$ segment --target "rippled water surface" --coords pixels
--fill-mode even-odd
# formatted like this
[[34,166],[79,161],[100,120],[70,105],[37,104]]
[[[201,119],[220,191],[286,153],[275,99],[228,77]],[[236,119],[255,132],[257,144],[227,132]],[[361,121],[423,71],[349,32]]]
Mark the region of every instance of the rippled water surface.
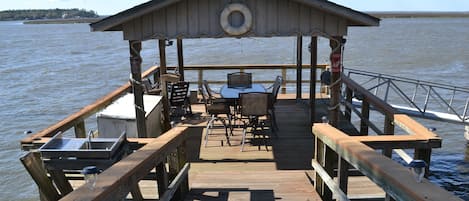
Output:
[[[17,159],[23,154],[19,146],[19,140],[26,136],[22,133],[27,130],[37,132],[62,119],[113,90],[125,82],[129,76],[128,45],[120,32],[98,33],[89,32],[89,26],[85,24],[53,25],[24,25],[20,22],[0,22],[0,128],[0,156],[1,166],[0,183],[1,200],[39,200],[35,184]],[[349,29],[345,51],[344,65],[347,67],[418,79],[469,87],[468,77],[469,73],[469,20],[465,18],[440,19],[384,19],[379,27]],[[251,38],[249,39],[212,39],[184,40],[185,64],[222,64],[259,63],[293,63],[295,59],[295,38]],[[465,200],[469,200],[469,151],[463,136],[464,126],[425,120],[418,120],[424,125],[437,128],[437,133],[444,139],[442,148],[433,151],[431,180],[453,192]],[[148,67],[158,62],[157,41],[143,42],[144,67]],[[329,51],[328,40],[320,37],[319,46],[319,63],[326,63]],[[169,64],[176,64],[175,46],[171,46],[167,52]],[[308,63],[307,45],[310,37],[304,37],[304,63]],[[255,76],[274,79],[278,72],[266,72]],[[211,74],[210,79],[224,79],[225,74],[221,72]],[[196,75],[188,75],[190,79]]]

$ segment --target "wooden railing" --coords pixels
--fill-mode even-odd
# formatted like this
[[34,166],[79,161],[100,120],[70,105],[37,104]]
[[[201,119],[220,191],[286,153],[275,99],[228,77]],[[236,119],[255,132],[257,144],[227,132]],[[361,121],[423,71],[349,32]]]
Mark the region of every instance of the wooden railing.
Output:
[[[38,147],[34,146],[34,141],[40,140],[44,137],[51,137],[60,132],[64,132],[74,127],[75,136],[77,137],[84,138],[86,134],[85,125],[85,119],[89,117],[110,104],[124,94],[131,90],[131,86],[129,82],[128,82],[112,92],[100,98],[92,104],[86,106],[77,112],[67,117],[61,121],[37,133],[32,134],[21,140],[21,145],[23,150],[28,150],[36,148]],[[159,67],[153,67],[148,70],[141,75],[145,77],[149,75],[154,73]]]
[[[60,132],[65,132],[74,127],[74,135],[81,138],[85,137],[86,130],[85,129],[85,119],[89,117],[110,104],[124,94],[131,91],[131,85],[129,81],[119,88],[105,96],[100,98],[93,103],[83,108],[79,111],[67,117],[61,121],[37,133],[32,134],[21,140],[21,145],[23,150],[35,149],[41,143],[34,143],[37,141],[41,141],[41,138],[47,137],[51,137]],[[185,71],[197,71],[197,80],[189,80],[192,84],[196,84],[200,88],[202,84],[202,80],[208,79],[205,74],[206,71],[221,70],[236,70],[240,71],[257,70],[261,69],[265,70],[280,69],[284,80],[281,93],[286,93],[286,83],[293,83],[296,81],[287,79],[287,69],[295,69],[297,65],[289,64],[250,64],[248,65],[191,65],[185,66]],[[142,77],[154,77],[158,82],[158,78],[153,76],[160,68],[156,66],[154,66],[142,73]],[[256,83],[273,83],[274,80],[255,80]],[[211,83],[216,83],[221,84],[226,82],[223,77],[220,81],[208,80]],[[318,71],[323,72],[327,65],[318,65]],[[303,68],[309,69],[310,65],[303,65]],[[177,67],[168,67],[168,69],[173,70]],[[304,80],[303,82],[308,82]]]
[[[158,192],[159,196],[159,200],[183,200],[189,188],[187,177],[188,177],[189,164],[186,164],[186,140],[188,133],[191,128],[185,127],[175,127],[147,144],[133,153],[113,165],[98,175],[95,187],[91,189],[88,186],[84,185],[72,191],[60,200],[66,201],[79,200],[95,201],[110,200],[121,200],[131,193],[133,200],[142,200],[144,199],[137,183],[142,180],[154,169],[156,170],[157,189],[155,185],[154,192]],[[166,172],[165,164],[167,157],[172,157],[176,160],[169,160],[169,172]]]
[[[442,188],[435,185],[424,178],[422,182],[418,182],[407,168],[388,158],[376,152],[372,147],[381,147],[385,146],[400,147],[402,144],[407,147],[431,147],[439,144],[440,139],[432,133],[404,115],[399,115],[394,118],[396,123],[401,125],[412,135],[394,136],[350,136],[331,126],[325,123],[318,123],[314,124],[312,129],[316,139],[316,158],[311,162],[316,172],[316,191],[322,196],[323,200],[333,200],[333,193],[338,200],[349,200],[347,193],[348,173],[349,165],[353,166],[379,186],[386,192],[388,200],[412,200],[416,201],[423,200],[462,200]],[[337,167],[338,176],[338,184],[333,180],[334,176],[334,167]]]
[[[381,186],[388,193],[387,197],[393,197],[401,201],[401,197],[395,192],[402,191],[407,191],[407,186],[403,189],[396,189],[400,186],[392,186],[393,190],[389,191],[389,184],[383,183],[384,181],[374,181],[383,178],[382,172],[388,171],[388,167],[377,165],[384,170],[369,169],[372,162],[367,161],[369,152],[360,153],[362,146],[382,150],[383,155],[389,158],[392,156],[393,150],[406,161],[413,160],[403,149],[414,149],[414,154],[413,159],[423,160],[428,164],[426,168],[426,177],[428,175],[431,153],[431,149],[441,147],[441,139],[436,135],[414,120],[403,114],[398,114],[394,108],[371,93],[347,77],[342,76],[342,83],[344,84],[346,97],[344,102],[345,108],[343,112],[345,120],[351,123],[353,113],[357,115],[360,119],[360,130],[356,133],[345,134],[339,131],[321,124],[315,124],[313,128],[313,132],[316,137],[316,158],[312,162],[314,167],[317,172],[316,189],[325,200],[331,200],[333,192],[345,199],[347,190],[348,172],[350,164]],[[372,108],[384,116],[383,129],[378,128],[375,124],[377,118],[370,120],[370,109]],[[357,110],[352,103],[353,96],[361,101],[361,111]],[[404,135],[395,135],[395,126],[398,126],[407,133]],[[338,180],[338,185],[331,180],[334,176],[334,169],[337,168]],[[369,127],[378,135],[368,136],[369,132]],[[358,148],[349,149],[349,142]],[[394,180],[404,179],[397,176]],[[380,171],[379,175],[373,171]],[[401,195],[405,197],[411,195]],[[375,149],[372,153],[376,154]],[[390,176],[384,180],[390,179]],[[347,145],[347,147],[340,147]]]

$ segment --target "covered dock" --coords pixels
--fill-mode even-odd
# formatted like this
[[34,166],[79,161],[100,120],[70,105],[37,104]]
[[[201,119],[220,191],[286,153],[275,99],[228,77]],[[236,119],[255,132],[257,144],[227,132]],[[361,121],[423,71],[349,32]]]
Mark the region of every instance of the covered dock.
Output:
[[[425,179],[421,182],[415,181],[408,169],[390,159],[393,149],[414,149],[414,159],[430,160],[431,149],[441,147],[441,138],[408,117],[397,113],[394,109],[342,75],[342,56],[348,26],[379,26],[379,19],[363,13],[327,1],[317,0],[257,0],[235,1],[201,0],[153,0],[91,24],[92,31],[122,31],[124,39],[129,42],[130,67],[131,75],[130,82],[53,126],[22,140],[22,149],[33,150],[47,141],[56,134],[73,128],[76,137],[85,137],[85,119],[105,107],[124,94],[131,92],[134,98],[138,138],[128,138],[129,154],[100,173],[95,187],[74,186],[70,174],[59,169],[43,170],[41,157],[33,152],[22,158],[23,163],[38,184],[42,200],[116,200],[125,198],[135,200],[320,200],[363,198],[381,198],[389,200],[424,200],[428,198],[436,200],[459,200],[454,196]],[[203,133],[208,119],[202,104],[193,103],[192,108],[194,115],[171,127],[166,82],[184,79],[190,68],[207,70],[214,69],[202,66],[194,67],[184,65],[183,38],[200,38],[285,37],[297,37],[295,94],[279,94],[279,100],[275,107],[279,130],[262,145],[252,139],[244,152],[240,151],[239,141],[241,129],[235,128],[232,138],[232,146],[223,143],[223,135],[211,137],[207,147],[202,145]],[[142,78],[149,78],[162,83],[160,88],[163,102],[163,134],[154,139],[146,130]],[[321,69],[317,63],[317,42],[319,36],[330,40],[331,93],[326,95],[316,91],[318,73]],[[141,41],[158,40],[159,65],[142,73]],[[370,122],[369,111],[370,106],[378,108],[384,117],[382,136],[369,135],[368,128],[381,130]],[[170,72],[166,60],[166,41],[176,39],[178,64],[176,72]],[[310,64],[303,64],[303,36],[311,36]],[[238,69],[248,71],[252,68],[268,69],[285,68],[290,65],[240,65]],[[360,94],[364,98],[362,110],[358,111],[349,104],[354,93]],[[361,120],[359,129],[354,127],[351,121],[351,112],[358,112]],[[342,86],[346,91],[345,111],[341,111],[341,98]],[[394,126],[400,126],[405,133],[394,135]],[[304,95],[301,89],[304,83],[308,84],[309,92]],[[302,74],[305,69],[309,70],[311,76],[303,79]],[[319,123],[322,116],[328,116],[329,123]]]

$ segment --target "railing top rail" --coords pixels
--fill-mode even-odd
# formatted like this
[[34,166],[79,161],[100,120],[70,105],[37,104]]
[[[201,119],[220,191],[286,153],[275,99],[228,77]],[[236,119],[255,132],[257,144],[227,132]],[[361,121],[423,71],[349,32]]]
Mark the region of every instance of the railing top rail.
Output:
[[364,75],[374,77],[378,77],[388,79],[390,79],[402,82],[410,83],[414,84],[427,85],[434,87],[439,88],[450,90],[454,90],[469,93],[469,88],[457,86],[455,86],[447,84],[438,83],[427,81],[414,79],[410,78],[400,77],[392,75],[385,74],[368,71],[361,70],[348,68],[344,68],[350,73],[361,75]]
[[131,185],[134,184],[145,177],[151,169],[164,160],[169,153],[177,148],[185,140],[188,127],[175,127],[147,144],[141,148],[110,167],[99,175],[95,187],[91,189],[84,185],[76,189],[61,199],[62,201],[81,200],[97,201],[104,200],[116,200],[125,196],[130,190]]
[[333,127],[328,124],[320,123],[313,124],[313,131],[314,135],[349,163],[359,170],[393,197],[397,200],[462,200],[447,191],[439,187],[425,179],[420,183],[417,182],[409,170],[396,162],[378,153],[373,149]]
[[[213,70],[220,69],[218,70],[229,69],[238,69],[242,68],[249,69],[275,69],[292,68],[296,68],[296,64],[209,64],[207,65],[185,65],[184,68],[186,70],[195,70],[202,69]],[[317,67],[321,69],[323,69],[327,67],[329,65],[325,64],[318,64]],[[301,65],[305,68],[308,68],[312,65],[308,64]],[[175,66],[169,66],[169,68],[175,68]]]

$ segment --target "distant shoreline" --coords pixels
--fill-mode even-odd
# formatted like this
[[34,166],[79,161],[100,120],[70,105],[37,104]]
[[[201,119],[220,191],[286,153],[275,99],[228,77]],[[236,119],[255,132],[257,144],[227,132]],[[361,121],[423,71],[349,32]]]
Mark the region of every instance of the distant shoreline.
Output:
[[[469,12],[416,12],[408,11],[410,12],[396,11],[371,11],[366,13],[375,17],[382,18],[433,18],[456,17],[469,17]],[[103,16],[98,18],[84,18],[62,19],[51,19],[31,20],[27,20],[22,23],[24,24],[62,24],[85,23],[92,23],[100,20],[104,18]]]
[[469,11],[465,12],[441,12],[421,11],[371,11],[370,12],[366,12],[367,14],[380,18],[432,18],[451,17],[469,17]]
[[33,20],[29,20],[23,21],[23,24],[65,24],[84,23],[92,23],[100,20],[104,18],[105,17],[101,17],[97,18],[82,18],[64,19],[49,19]]

